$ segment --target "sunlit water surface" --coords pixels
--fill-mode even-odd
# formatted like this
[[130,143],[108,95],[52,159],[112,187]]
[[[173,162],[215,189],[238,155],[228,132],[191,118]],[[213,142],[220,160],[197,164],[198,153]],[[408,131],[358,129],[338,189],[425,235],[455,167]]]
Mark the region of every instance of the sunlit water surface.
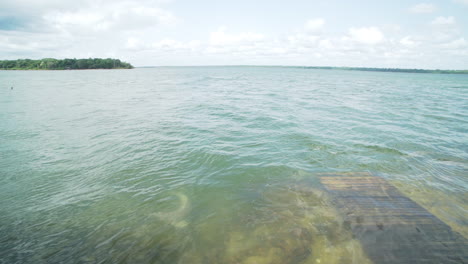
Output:
[[458,232],[468,238],[468,75],[448,75],[335,71],[272,67],[177,67],[125,70],[65,71],[0,71],[0,263],[300,263],[369,263],[365,253],[347,228],[317,178],[319,172],[367,171],[386,179],[406,195],[440,218]]

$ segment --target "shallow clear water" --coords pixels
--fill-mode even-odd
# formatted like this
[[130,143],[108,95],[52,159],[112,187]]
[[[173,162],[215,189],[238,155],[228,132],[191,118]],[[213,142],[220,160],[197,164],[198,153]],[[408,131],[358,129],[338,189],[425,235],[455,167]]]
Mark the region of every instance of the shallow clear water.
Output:
[[0,71],[0,263],[344,263],[369,263],[359,244],[342,224],[341,217],[316,177],[319,172],[367,171],[384,178],[461,234],[468,236],[468,75],[446,75],[314,70],[276,67],[163,67],[149,69],[76,71]]

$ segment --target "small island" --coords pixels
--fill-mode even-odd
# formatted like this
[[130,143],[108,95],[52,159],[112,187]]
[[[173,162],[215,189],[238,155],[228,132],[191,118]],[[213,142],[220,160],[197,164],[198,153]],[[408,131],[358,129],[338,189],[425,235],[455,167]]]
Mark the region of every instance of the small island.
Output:
[[106,58],[105,59],[101,58],[75,59],[63,59],[46,58],[37,60],[28,59],[6,60],[0,60],[0,70],[72,70],[95,69],[132,69],[133,67],[130,63],[124,62],[118,59]]

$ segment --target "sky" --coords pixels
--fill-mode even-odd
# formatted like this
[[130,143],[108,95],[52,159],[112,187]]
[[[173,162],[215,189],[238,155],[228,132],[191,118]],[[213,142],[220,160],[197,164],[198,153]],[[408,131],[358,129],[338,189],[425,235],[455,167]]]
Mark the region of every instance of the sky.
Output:
[[0,0],[0,59],[39,58],[72,58],[107,57],[118,58],[138,66],[242,65],[285,65],[449,69],[468,69],[468,0],[436,0],[430,1],[396,0],[392,1],[370,0],[282,0],[132,0]]

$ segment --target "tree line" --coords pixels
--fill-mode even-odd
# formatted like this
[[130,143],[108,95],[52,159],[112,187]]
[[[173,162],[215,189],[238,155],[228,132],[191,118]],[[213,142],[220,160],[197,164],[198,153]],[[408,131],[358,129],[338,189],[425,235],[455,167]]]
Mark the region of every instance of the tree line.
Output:
[[300,68],[315,69],[338,70],[364,71],[387,72],[391,72],[414,73],[428,73],[451,74],[468,74],[468,70],[442,70],[438,69],[434,70],[422,69],[412,69],[390,68],[378,68],[356,67],[329,67],[327,66],[323,67],[306,66]]
[[6,60],[0,60],[0,70],[64,70],[87,69],[132,69],[133,67],[130,63],[124,62],[118,59],[106,58],[104,59],[100,58],[78,59],[63,59],[46,58],[37,60],[28,59]]

